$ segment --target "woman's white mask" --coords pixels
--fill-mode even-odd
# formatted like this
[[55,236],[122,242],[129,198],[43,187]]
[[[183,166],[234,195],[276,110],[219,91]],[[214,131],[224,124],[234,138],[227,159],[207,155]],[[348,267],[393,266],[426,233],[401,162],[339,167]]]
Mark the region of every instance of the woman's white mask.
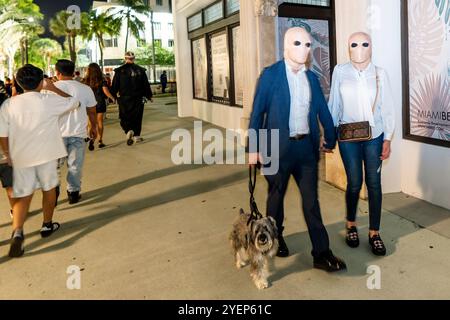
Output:
[[311,38],[308,32],[303,28],[297,27],[288,29],[285,35],[284,42],[284,59],[293,64],[297,64],[303,65],[307,63],[310,54],[311,48]]
[[372,42],[370,36],[365,33],[359,32],[350,36],[348,44],[349,48],[350,58],[353,63],[361,64],[363,63],[370,62],[372,58]]

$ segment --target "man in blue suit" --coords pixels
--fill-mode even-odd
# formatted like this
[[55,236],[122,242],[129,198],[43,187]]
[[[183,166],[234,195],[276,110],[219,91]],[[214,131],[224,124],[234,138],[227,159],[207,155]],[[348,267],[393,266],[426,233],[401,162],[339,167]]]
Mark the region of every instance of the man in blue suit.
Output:
[[[308,32],[302,28],[291,28],[286,33],[284,41],[284,59],[265,69],[261,75],[256,91],[249,129],[257,130],[266,129],[270,138],[272,130],[278,130],[279,141],[259,141],[258,146],[250,146],[250,165],[254,165],[258,161],[267,165],[266,160],[262,159],[263,143],[267,144],[267,150],[274,150],[273,144],[278,143],[279,157],[279,170],[274,174],[265,174],[269,186],[267,204],[267,215],[272,217],[276,220],[279,233],[279,248],[277,256],[286,257],[290,254],[283,237],[284,199],[290,176],[293,176],[301,192],[304,214],[313,248],[312,253],[314,261],[314,267],[331,272],[346,269],[345,262],[334,256],[329,247],[329,237],[322,221],[318,197],[318,165],[320,152],[332,152],[336,144],[336,134],[332,118],[316,75],[306,68],[311,48],[311,38]],[[321,139],[318,118],[324,129],[324,139]]]

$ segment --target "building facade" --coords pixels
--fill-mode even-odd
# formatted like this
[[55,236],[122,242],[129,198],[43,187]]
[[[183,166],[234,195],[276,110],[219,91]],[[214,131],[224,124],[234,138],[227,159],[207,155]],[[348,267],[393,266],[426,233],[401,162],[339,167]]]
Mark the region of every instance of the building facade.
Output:
[[[145,27],[142,31],[141,39],[136,39],[133,35],[129,34],[127,49],[132,51],[152,44],[153,35],[156,43],[160,44],[162,48],[173,51],[174,47],[174,31],[172,11],[172,0],[146,0],[152,10],[152,14],[148,16],[138,15],[141,20],[145,22]],[[123,63],[126,41],[126,25],[124,22],[120,35],[116,37],[105,37],[105,44],[104,57],[105,65],[105,72],[110,73],[117,67]],[[94,1],[94,8],[102,12],[112,8],[118,10],[117,1],[109,0],[107,2],[99,1]],[[89,45],[92,61],[100,61],[100,52],[95,38]],[[167,67],[157,67],[156,78],[158,82],[158,78],[163,69],[167,70]],[[168,70],[170,80],[175,81],[175,70]],[[149,75],[150,81],[154,82],[153,73],[149,68]],[[152,32],[152,17],[153,19],[153,34]]]
[[[254,94],[260,72],[266,67],[281,59],[283,34],[290,26],[302,26],[311,31],[314,40],[312,69],[319,75],[325,95],[329,92],[332,71],[335,65],[348,62],[348,38],[353,32],[364,31],[372,35],[373,42],[373,62],[387,71],[391,82],[396,106],[396,130],[392,145],[392,157],[383,164],[383,189],[384,193],[403,192],[450,209],[450,151],[449,147],[450,135],[450,120],[445,110],[450,112],[447,73],[448,49],[449,27],[445,15],[450,9],[445,1],[422,0],[270,0],[178,0],[174,2],[175,48],[178,88],[178,114],[182,117],[195,117],[225,128],[247,130]],[[414,103],[415,86],[419,80],[410,78],[415,74],[408,67],[431,71],[441,68],[445,61],[444,81],[442,87],[442,104],[434,107],[442,108],[440,123],[430,122],[435,128],[427,132],[414,129],[418,121],[408,117],[410,104]],[[415,47],[423,43],[416,39],[418,32],[405,31],[408,16],[420,29],[434,20],[435,27],[430,34],[434,34],[437,39],[429,41],[429,45],[443,43],[440,47],[430,53],[424,48],[432,56],[424,57],[427,64],[423,67],[424,60],[414,58]],[[334,154],[326,156],[326,181],[344,189],[346,180],[338,149]],[[419,13],[427,12],[429,20],[419,21],[427,16]],[[427,138],[417,137],[421,134],[427,134]]]

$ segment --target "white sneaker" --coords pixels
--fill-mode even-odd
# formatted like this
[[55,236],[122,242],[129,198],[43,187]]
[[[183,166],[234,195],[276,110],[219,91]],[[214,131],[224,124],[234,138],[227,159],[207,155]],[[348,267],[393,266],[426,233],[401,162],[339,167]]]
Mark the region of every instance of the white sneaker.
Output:
[[140,136],[136,136],[133,138],[135,143],[138,143],[143,141],[144,139]]
[[129,130],[127,133],[127,145],[131,146],[134,142],[133,136],[134,138],[134,132],[133,130]]

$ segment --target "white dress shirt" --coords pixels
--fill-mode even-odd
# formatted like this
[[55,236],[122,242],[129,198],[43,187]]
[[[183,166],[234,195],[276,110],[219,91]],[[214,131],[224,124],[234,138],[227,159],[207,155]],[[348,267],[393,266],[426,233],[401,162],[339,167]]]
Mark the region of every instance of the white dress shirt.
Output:
[[311,95],[309,82],[306,73],[306,68],[304,67],[296,73],[293,72],[291,67],[286,62],[286,70],[290,93],[290,115],[289,119],[290,137],[292,137],[298,134],[310,134],[309,122],[310,100]]
[[[384,132],[384,140],[392,140],[395,126],[395,115],[393,95],[388,76],[384,69],[377,67],[371,63],[365,70],[359,71],[350,62],[345,64],[337,65],[334,70],[330,98],[328,105],[336,127],[341,124],[364,121],[369,121],[372,128],[372,137],[377,138]],[[377,90],[376,73],[379,79],[379,92],[374,112],[373,108]]]

